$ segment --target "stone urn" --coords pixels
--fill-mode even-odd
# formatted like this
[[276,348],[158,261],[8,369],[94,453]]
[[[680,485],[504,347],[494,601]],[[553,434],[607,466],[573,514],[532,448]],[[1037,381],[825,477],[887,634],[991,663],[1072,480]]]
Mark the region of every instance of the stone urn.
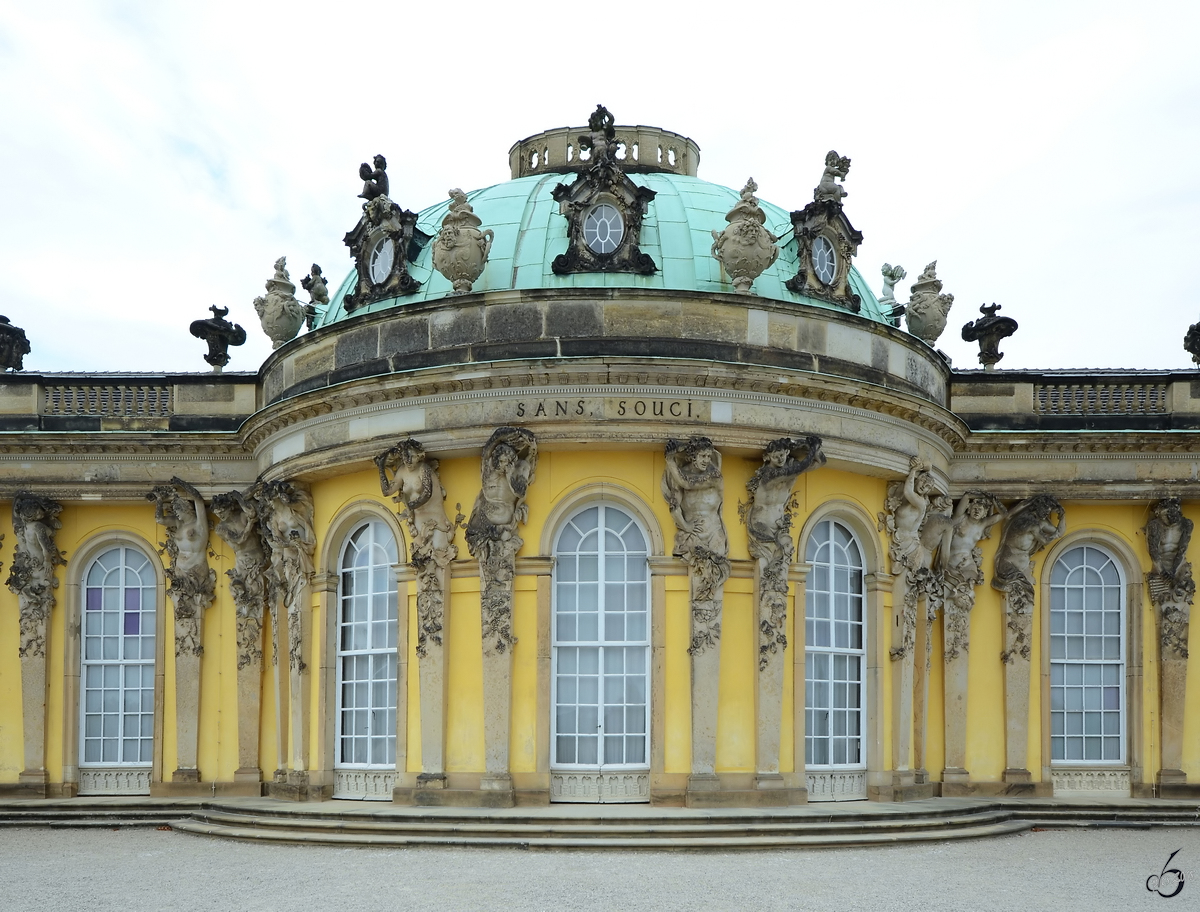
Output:
[[940,293],[943,283],[936,276],[936,260],[926,266],[916,282],[911,288],[911,296],[906,309],[906,323],[908,331],[924,341],[932,347],[946,327],[948,314],[954,300],[953,295]]
[[720,233],[712,231],[714,241],[711,251],[712,256],[720,262],[731,279],[737,293],[752,294],[752,282],[776,260],[779,250],[775,243],[779,239],[764,227],[765,215],[754,196],[757,185],[751,178],[741,192],[741,199],[726,215],[727,227]]
[[305,321],[306,307],[294,297],[295,286],[290,280],[286,267],[286,258],[282,257],[275,262],[275,274],[265,285],[268,295],[255,298],[254,305],[264,332],[272,341],[275,350],[294,338]]
[[481,220],[475,215],[462,189],[449,190],[451,201],[449,210],[443,220],[441,229],[433,244],[432,257],[434,268],[452,283],[455,294],[465,294],[471,291],[474,282],[481,275],[493,242],[494,234],[490,229],[480,230]]

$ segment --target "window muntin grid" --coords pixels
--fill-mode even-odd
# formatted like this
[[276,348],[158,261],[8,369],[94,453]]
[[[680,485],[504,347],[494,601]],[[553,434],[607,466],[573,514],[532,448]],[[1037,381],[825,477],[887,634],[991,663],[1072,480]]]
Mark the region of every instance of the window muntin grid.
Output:
[[105,551],[92,562],[85,577],[82,618],[80,743],[82,767],[150,767],[153,759],[155,641],[157,613],[157,580],[150,560],[137,549],[120,546]]
[[1097,546],[1085,545],[1069,549],[1055,563],[1051,573],[1050,639],[1051,665],[1051,762],[1084,763],[1123,763],[1125,758],[1124,629],[1125,624],[1122,574],[1114,558]]
[[865,663],[863,562],[860,548],[849,529],[834,520],[823,520],[814,527],[807,544],[806,559],[811,566],[806,578],[805,613],[806,660],[805,665],[805,767],[834,768],[865,768],[863,737],[865,716],[863,694]]
[[393,566],[398,562],[396,539],[385,523],[371,520],[355,529],[346,542],[341,561],[337,634],[337,716],[339,723],[335,766],[341,768],[395,768],[398,596]]
[[632,517],[615,506],[600,504],[583,509],[564,524],[554,550],[553,719],[554,767],[559,768],[647,768],[649,763],[648,700],[649,674],[649,586],[647,538]]

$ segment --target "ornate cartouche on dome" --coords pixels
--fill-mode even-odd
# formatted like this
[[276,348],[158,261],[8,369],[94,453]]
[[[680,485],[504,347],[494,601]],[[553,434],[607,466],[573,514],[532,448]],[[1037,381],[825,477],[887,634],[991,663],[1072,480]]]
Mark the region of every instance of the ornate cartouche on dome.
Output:
[[422,286],[408,272],[408,265],[413,255],[412,245],[423,246],[431,238],[416,228],[417,214],[399,207],[388,197],[389,184],[384,156],[376,156],[374,171],[364,162],[360,167],[360,176],[365,182],[360,198],[367,200],[363,206],[363,214],[355,228],[346,234],[344,240],[356,264],[357,278],[355,290],[344,297],[344,309],[349,312],[372,302],[414,293]]
[[580,157],[587,163],[572,185],[558,184],[551,192],[568,224],[568,249],[553,260],[552,271],[557,275],[588,272],[621,272],[652,275],[659,269],[655,261],[639,247],[641,225],[648,205],[656,195],[656,191],[636,184],[625,174],[617,158],[618,142],[612,114],[600,104],[589,119],[587,130],[579,138]]
[[855,229],[846,216],[841,201],[848,193],[837,181],[846,178],[851,160],[831,150],[827,155],[821,180],[814,191],[814,201],[800,210],[791,213],[800,266],[796,275],[786,282],[786,287],[795,293],[842,306],[855,313],[861,310],[861,297],[850,289],[849,278],[852,259],[863,239],[862,233]]

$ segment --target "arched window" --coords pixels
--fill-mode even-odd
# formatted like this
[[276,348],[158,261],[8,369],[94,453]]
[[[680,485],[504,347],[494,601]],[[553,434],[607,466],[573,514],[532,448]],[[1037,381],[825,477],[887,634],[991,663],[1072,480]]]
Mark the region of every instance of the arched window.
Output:
[[[864,573],[862,552],[851,530],[833,518],[815,524],[806,546],[806,560],[811,566],[806,578],[805,611],[805,772],[866,769],[864,742],[865,708],[863,699],[865,666]],[[865,776],[855,776],[843,781],[828,777],[825,790],[809,797],[865,798]]]
[[554,579],[552,764],[555,770],[573,772],[552,781],[552,796],[559,800],[596,801],[648,800],[648,775],[628,775],[649,768],[649,666],[650,640],[648,550],[646,535],[628,513],[610,504],[596,504],[579,511],[561,527],[554,551]]
[[[393,566],[398,562],[397,543],[387,524],[375,519],[358,526],[347,539],[341,558],[337,636],[337,704],[338,734],[335,761],[335,796],[343,797],[391,798],[392,772],[395,768],[397,660],[397,589]],[[390,771],[382,776],[367,775],[372,769]]]
[[1082,545],[1066,551],[1053,565],[1050,584],[1051,762],[1123,763],[1125,759],[1124,628],[1123,584],[1121,571],[1113,557],[1096,545]]
[[154,693],[157,599],[157,581],[151,561],[138,549],[118,545],[103,552],[88,567],[85,578],[82,618],[80,744],[81,792],[148,792],[154,745]]

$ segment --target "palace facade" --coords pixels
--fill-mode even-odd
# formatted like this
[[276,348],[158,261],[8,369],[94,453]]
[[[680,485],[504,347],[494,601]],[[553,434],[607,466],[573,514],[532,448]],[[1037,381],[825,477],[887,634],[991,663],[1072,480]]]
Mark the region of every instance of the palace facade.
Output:
[[561,801],[743,806],[997,794],[1179,796],[1197,793],[1200,755],[1200,689],[1188,652],[1193,520],[1199,515],[1200,372],[998,371],[998,344],[1017,326],[991,309],[963,331],[980,341],[982,370],[953,369],[936,347],[952,303],[930,263],[902,303],[893,294],[906,271],[886,265],[878,295],[852,263],[862,237],[843,202],[850,161],[831,151],[812,198],[779,206],[697,178],[698,146],[658,127],[618,126],[602,107],[585,127],[548,131],[511,147],[511,180],[412,213],[390,197],[384,157],[361,167],[363,216],[345,237],[355,268],[336,289],[314,265],[302,302],[283,258],[255,306],[276,349],[256,374],[220,372],[239,333],[219,311],[192,330],[210,343],[211,374],[49,374],[15,371],[0,376],[0,478],[7,588],[0,590],[0,794],[248,795],[495,807]]

